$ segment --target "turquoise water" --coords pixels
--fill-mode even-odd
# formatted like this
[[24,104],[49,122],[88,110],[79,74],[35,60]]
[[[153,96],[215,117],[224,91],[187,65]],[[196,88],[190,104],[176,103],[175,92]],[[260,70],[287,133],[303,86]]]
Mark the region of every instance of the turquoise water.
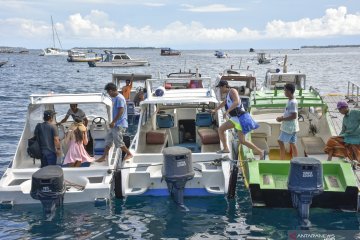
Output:
[[[91,203],[66,205],[58,211],[52,220],[48,221],[43,217],[41,205],[25,206],[15,206],[12,210],[0,209],[0,239],[170,239],[244,239],[248,236],[268,237],[274,239],[287,239],[287,230],[298,229],[297,212],[293,209],[278,209],[252,208],[248,192],[244,188],[241,178],[239,178],[236,198],[230,201],[223,197],[205,198],[186,198],[185,203],[190,211],[184,213],[167,197],[154,198],[150,197],[120,199],[113,199],[108,206],[96,207]],[[0,61],[9,60],[8,64],[0,68],[0,174],[2,175],[13,156],[24,125],[29,93],[47,93],[53,91],[59,93],[86,92],[101,92],[104,85],[111,80],[112,68],[89,68],[86,63],[66,63],[66,57],[38,57],[39,51],[31,51],[28,55],[0,54]],[[338,92],[345,93],[347,89],[347,81],[351,80],[359,84],[360,48],[337,48],[335,49],[303,49],[299,51],[287,50],[268,50],[272,57],[288,55],[288,70],[300,70],[307,74],[307,83],[320,89],[322,93]],[[160,50],[126,50],[131,56],[145,58],[150,62],[150,66],[138,68],[116,69],[117,73],[126,72],[149,73],[155,75],[159,72],[165,74],[183,69],[193,69],[197,66],[202,74],[207,75],[215,79],[217,74],[231,65],[237,66],[242,58],[242,67],[248,66],[256,71],[258,83],[262,83],[267,67],[277,67],[276,61],[270,65],[257,65],[255,59],[256,55],[245,50],[227,51],[231,58],[218,59],[213,56],[213,51],[184,51],[181,57],[160,57]],[[343,212],[336,210],[312,209],[310,216],[313,225],[311,229],[315,231],[334,230],[359,230],[359,214]]]

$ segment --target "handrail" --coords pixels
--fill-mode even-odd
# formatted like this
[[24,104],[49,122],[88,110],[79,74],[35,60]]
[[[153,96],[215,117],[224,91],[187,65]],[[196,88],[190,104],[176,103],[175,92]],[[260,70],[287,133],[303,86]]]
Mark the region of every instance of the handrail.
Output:
[[[346,98],[350,101],[354,102],[354,107],[360,107],[359,104],[359,92],[360,86],[355,83],[348,81],[348,88],[347,95],[344,97]],[[356,88],[356,95],[354,95],[354,91]],[[351,86],[351,95],[350,92],[350,84]]]

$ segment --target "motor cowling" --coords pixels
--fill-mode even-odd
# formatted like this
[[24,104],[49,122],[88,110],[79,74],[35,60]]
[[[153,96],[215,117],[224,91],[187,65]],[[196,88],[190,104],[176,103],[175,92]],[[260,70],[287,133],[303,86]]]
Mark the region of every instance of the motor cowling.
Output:
[[293,207],[298,209],[300,216],[301,223],[301,227],[305,229],[309,228],[311,224],[309,220],[309,211],[313,196],[321,194],[324,190],[323,183],[323,175],[322,166],[320,161],[314,158],[306,157],[298,157],[291,160],[290,171],[288,179],[288,189],[291,193]]
[[191,180],[194,177],[195,173],[193,169],[192,162],[192,156],[191,150],[183,147],[168,147],[163,150],[163,159],[164,157],[162,172],[163,179],[167,182],[167,186],[170,194],[173,197],[174,201],[182,207],[185,208],[183,200],[184,193],[184,189],[187,181]]
[[40,200],[43,206],[44,213],[48,216],[53,214],[57,206],[62,205],[64,196],[66,189],[66,184],[65,186],[63,171],[61,167],[56,165],[50,165],[40,169],[33,174],[32,177],[31,191],[30,194],[33,199]]

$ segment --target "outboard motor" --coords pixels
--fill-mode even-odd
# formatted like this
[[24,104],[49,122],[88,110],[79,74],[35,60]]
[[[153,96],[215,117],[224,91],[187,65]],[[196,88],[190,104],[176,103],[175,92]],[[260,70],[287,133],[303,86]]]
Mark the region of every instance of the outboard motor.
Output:
[[44,214],[45,212],[46,217],[52,217],[55,211],[57,206],[63,205],[63,200],[66,189],[64,178],[63,171],[61,167],[56,165],[50,165],[45,167],[44,167],[35,172],[32,176],[32,183],[31,190],[30,194],[33,199],[40,200],[43,206]]
[[189,210],[184,206],[183,196],[184,198],[184,189],[187,181],[191,180],[195,174],[193,169],[192,164],[191,150],[183,147],[168,147],[163,150],[164,161],[163,164],[162,173],[163,179],[167,182],[167,186],[170,194],[175,202],[181,207],[185,210]]
[[311,226],[311,222],[309,220],[309,209],[312,202],[312,198],[316,195],[320,194],[324,191],[323,184],[323,175],[322,166],[320,161],[314,158],[301,157],[297,157],[291,160],[290,171],[288,181],[288,189],[291,193],[293,207],[297,208],[300,216],[301,224],[301,229],[307,229]]

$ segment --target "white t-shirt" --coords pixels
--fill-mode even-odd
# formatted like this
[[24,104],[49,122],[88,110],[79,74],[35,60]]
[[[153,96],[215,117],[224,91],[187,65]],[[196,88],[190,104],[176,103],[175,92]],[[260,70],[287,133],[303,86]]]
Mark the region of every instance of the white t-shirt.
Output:
[[[294,133],[299,131],[299,125],[297,117],[296,119],[295,119],[288,121],[282,121],[281,124],[280,130],[290,134]],[[288,117],[292,115],[292,113],[298,113],[298,104],[296,98],[289,100],[286,106],[284,113],[284,118]]]

